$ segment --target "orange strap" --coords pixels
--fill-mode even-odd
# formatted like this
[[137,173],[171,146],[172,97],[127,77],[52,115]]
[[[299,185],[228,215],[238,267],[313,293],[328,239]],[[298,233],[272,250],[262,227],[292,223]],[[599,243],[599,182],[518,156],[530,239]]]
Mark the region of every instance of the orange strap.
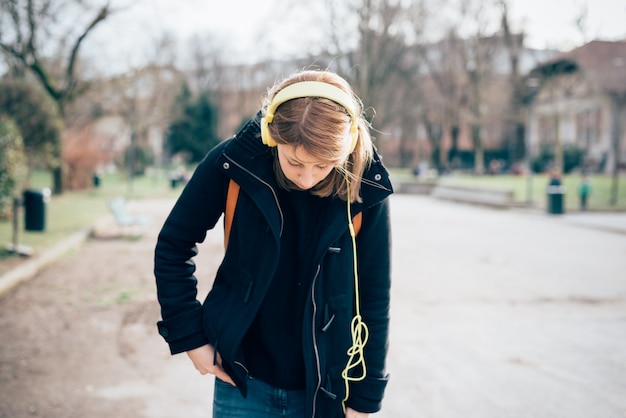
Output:
[[240,187],[232,178],[229,182],[224,217],[224,248],[228,248],[229,237],[236,205],[237,205],[238,196]]
[[[234,180],[230,179],[228,189],[225,208],[224,219],[224,247],[227,249],[235,210],[237,203],[240,187]],[[362,212],[360,212],[354,216],[352,220],[355,232],[357,236],[362,224]]]
[[358,236],[359,231],[361,227],[362,221],[362,212],[360,212],[352,218],[352,221],[355,233],[355,236]]

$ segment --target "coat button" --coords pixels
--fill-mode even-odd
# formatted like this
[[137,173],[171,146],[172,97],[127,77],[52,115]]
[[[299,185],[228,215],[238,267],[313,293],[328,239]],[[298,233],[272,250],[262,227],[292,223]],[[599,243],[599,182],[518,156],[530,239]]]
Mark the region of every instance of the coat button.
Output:
[[160,327],[159,330],[159,334],[163,337],[168,337],[169,335],[169,331],[168,329],[164,327]]
[[380,181],[382,178],[381,174],[376,174],[374,177],[376,181]]
[[223,164],[223,168],[226,170],[228,170],[230,168],[230,164],[228,162],[224,162]]

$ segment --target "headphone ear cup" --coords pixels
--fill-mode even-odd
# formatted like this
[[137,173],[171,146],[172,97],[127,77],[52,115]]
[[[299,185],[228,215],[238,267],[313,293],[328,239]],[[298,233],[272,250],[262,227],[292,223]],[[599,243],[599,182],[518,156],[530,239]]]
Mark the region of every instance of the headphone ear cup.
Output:
[[351,142],[350,147],[350,155],[355,149],[357,144],[358,138],[358,123],[354,122],[353,122],[351,126],[350,133]]
[[274,147],[278,144],[273,140],[269,132],[269,125],[266,119],[267,118],[262,118],[261,121],[261,136],[263,144],[267,145],[269,147]]

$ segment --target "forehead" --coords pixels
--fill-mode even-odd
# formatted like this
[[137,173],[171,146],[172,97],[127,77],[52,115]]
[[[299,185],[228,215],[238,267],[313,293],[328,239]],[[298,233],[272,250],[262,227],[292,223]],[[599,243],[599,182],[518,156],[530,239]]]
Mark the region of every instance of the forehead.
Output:
[[300,163],[309,164],[313,164],[328,163],[329,161],[316,157],[311,154],[302,146],[297,146],[286,144],[279,144],[278,151],[284,156],[288,158],[296,161]]

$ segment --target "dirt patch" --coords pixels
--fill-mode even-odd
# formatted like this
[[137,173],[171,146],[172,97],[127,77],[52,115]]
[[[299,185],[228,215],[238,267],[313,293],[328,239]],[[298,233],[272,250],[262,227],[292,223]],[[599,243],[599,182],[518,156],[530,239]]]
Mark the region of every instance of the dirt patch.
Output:
[[[166,345],[157,333],[155,324],[159,317],[153,274],[153,251],[158,231],[173,202],[142,202],[135,204],[134,209],[153,218],[139,239],[90,239],[76,251],[66,255],[35,277],[3,295],[0,302],[0,417],[22,418],[26,417],[109,418],[193,416],[209,417],[212,380],[198,375],[185,356],[170,356]],[[203,244],[198,258],[199,274],[206,282],[219,259],[221,239],[217,233],[215,239]]]

